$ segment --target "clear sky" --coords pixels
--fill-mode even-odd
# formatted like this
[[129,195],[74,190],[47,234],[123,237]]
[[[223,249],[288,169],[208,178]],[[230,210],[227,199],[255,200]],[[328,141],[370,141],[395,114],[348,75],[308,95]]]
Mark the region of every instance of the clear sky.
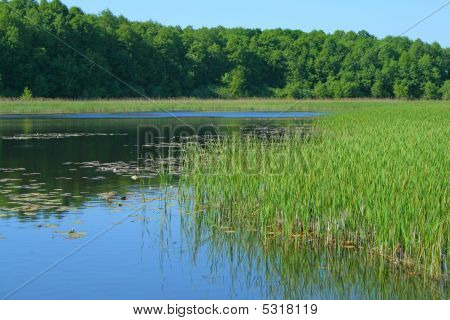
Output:
[[450,47],[450,1],[442,0],[62,0],[67,6],[78,6],[88,13],[98,13],[107,8],[115,14],[121,14],[129,19],[142,21],[153,20],[166,25],[172,25],[200,27],[205,26],[209,27],[221,25],[227,27],[247,27],[264,29],[281,27],[308,31],[319,29],[329,32],[337,30],[351,30],[355,31],[364,30],[379,37],[383,37],[387,35],[398,35],[442,5],[448,3],[446,7],[412,29],[405,35],[413,39],[419,38],[427,42],[437,41],[444,47]]

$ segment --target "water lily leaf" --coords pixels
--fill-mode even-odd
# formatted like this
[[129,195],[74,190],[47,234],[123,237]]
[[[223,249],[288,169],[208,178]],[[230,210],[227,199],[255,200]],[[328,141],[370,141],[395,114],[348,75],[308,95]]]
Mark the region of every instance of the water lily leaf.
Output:
[[30,216],[34,216],[38,213],[34,212],[24,212],[23,215]]
[[71,208],[66,206],[62,206],[54,210],[57,212],[61,212],[70,211]]
[[38,228],[55,228],[59,226],[56,224],[39,224],[35,226]]
[[85,232],[76,232],[75,230],[71,230],[70,232],[69,230],[68,237],[66,238],[71,239],[77,239],[85,237],[87,233]]
[[17,181],[21,181],[21,179],[5,178],[4,179],[0,179],[0,183],[3,183]]

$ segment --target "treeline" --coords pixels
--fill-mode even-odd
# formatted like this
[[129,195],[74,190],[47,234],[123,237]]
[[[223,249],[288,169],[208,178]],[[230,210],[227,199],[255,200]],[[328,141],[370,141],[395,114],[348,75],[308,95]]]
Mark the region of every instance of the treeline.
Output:
[[[304,32],[297,30],[266,30],[222,27],[197,29],[166,26],[153,22],[132,22],[121,16],[115,16],[108,10],[99,15],[85,14],[79,7],[68,8],[58,0],[51,1],[15,0],[10,1],[0,0],[0,96],[9,97],[25,94],[41,97],[88,98],[138,97],[140,93],[150,97],[171,97],[184,96],[207,97],[249,97],[340,98],[349,97],[450,99],[449,63],[450,48],[442,48],[438,43],[428,44],[419,40],[413,41],[405,37],[388,37],[380,40],[364,31],[356,32],[337,31],[330,35],[320,31]],[[93,61],[135,88],[139,93],[102,71]],[[90,61],[57,40],[54,35],[86,56]]]

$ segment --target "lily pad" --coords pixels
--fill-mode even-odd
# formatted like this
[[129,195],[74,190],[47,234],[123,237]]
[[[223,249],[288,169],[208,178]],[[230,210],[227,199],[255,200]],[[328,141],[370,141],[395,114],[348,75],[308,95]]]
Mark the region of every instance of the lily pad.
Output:
[[38,228],[55,228],[59,226],[56,224],[39,224],[35,226]]
[[21,179],[5,178],[4,179],[0,179],[0,183],[3,183],[15,181],[21,181]]
[[87,233],[85,232],[78,232],[73,229],[71,230],[66,234],[68,235],[67,238],[70,239],[77,239],[85,237]]
[[23,215],[28,216],[34,216],[38,213],[34,212],[24,212]]
[[68,231],[58,231],[60,230],[54,231],[55,234],[59,234],[61,235],[66,239],[77,239],[82,238],[88,234],[85,232],[81,232],[74,230],[76,229],[72,229]]
[[118,193],[113,191],[111,192],[99,193],[99,196],[103,198],[108,201],[111,201],[117,194]]

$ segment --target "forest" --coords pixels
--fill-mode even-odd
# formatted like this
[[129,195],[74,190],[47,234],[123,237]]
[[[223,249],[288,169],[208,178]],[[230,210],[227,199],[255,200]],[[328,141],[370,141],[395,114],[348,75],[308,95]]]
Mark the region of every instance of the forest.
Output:
[[195,29],[191,27],[165,26],[153,21],[135,22],[106,10],[97,15],[85,13],[77,7],[68,8],[58,0],[49,1],[19,0],[0,0],[0,97],[18,97],[25,94],[35,97],[79,99],[97,98],[164,97],[234,98],[243,97],[314,98],[361,98],[450,99],[450,48],[444,48],[437,43],[430,44],[419,40],[393,36],[379,39],[365,31],[353,32],[336,31],[331,34],[320,31],[303,32],[299,30],[279,29],[268,30],[220,27]]

